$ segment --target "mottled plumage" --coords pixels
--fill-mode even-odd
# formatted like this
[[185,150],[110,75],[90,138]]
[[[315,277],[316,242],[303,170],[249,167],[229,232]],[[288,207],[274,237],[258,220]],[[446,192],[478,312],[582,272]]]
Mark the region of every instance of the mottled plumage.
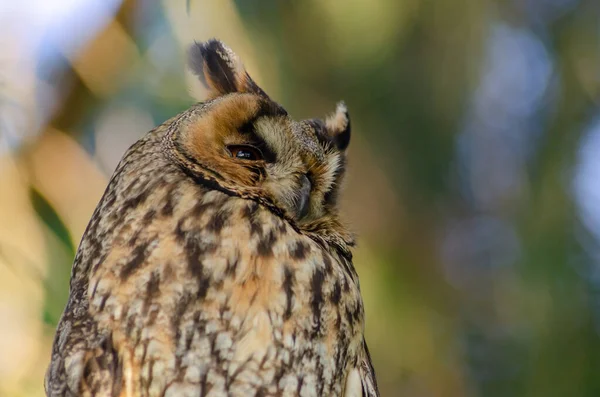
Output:
[[190,66],[210,90],[210,100],[194,106],[148,133],[127,151],[112,177],[82,239],[73,267],[69,301],[59,325],[46,378],[46,391],[49,396],[215,396],[226,395],[377,396],[377,387],[364,337],[364,310],[350,250],[354,240],[338,218],[337,197],[345,163],[345,150],[350,140],[350,122],[343,103],[329,119],[295,122],[253,82],[234,53],[217,40],[194,45],[190,51]]

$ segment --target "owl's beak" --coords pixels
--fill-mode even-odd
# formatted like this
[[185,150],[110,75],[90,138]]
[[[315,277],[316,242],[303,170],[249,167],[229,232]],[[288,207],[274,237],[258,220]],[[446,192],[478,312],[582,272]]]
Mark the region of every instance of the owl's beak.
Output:
[[297,198],[296,203],[296,215],[298,220],[304,218],[308,213],[310,206],[310,195],[312,187],[311,183],[307,176],[303,174],[300,178],[300,187]]

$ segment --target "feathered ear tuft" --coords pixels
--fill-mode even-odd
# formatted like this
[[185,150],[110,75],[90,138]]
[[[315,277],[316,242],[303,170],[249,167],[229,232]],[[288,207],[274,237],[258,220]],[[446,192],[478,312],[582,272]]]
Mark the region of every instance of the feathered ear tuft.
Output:
[[216,97],[236,92],[252,92],[267,97],[267,95],[256,84],[249,76],[239,58],[232,50],[219,40],[213,39],[202,43],[195,43],[189,48],[188,55],[188,63],[191,70],[210,91],[212,97]]
[[326,118],[326,128],[329,135],[339,150],[344,151],[348,146],[350,141],[351,129],[350,120],[347,108],[343,101],[337,104],[335,113]]

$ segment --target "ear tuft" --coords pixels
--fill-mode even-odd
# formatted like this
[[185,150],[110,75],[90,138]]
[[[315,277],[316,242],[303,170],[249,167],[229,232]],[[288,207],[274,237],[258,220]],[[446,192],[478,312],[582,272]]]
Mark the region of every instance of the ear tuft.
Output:
[[268,96],[253,80],[246,71],[240,59],[230,48],[220,41],[215,38],[203,43],[195,43],[189,48],[188,55],[188,63],[191,70],[210,91],[210,96],[214,98],[223,95],[236,92],[245,93],[253,93],[270,100]]
[[247,80],[251,80],[250,79],[237,55],[228,47],[220,41],[215,38],[203,43],[195,43],[189,48],[188,55],[188,63],[191,70],[211,92],[211,96],[215,97],[235,92],[246,92]]
[[344,102],[342,101],[337,104],[335,113],[326,118],[326,127],[329,134],[338,149],[344,151],[348,146],[350,141],[351,129],[350,120],[347,108]]

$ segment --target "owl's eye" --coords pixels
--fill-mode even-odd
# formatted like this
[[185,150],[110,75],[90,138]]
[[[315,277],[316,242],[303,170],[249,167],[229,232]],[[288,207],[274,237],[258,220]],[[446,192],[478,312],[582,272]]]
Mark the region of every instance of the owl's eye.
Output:
[[248,145],[232,145],[227,147],[228,149],[232,156],[232,157],[243,160],[262,160],[263,158],[261,151],[255,147]]

